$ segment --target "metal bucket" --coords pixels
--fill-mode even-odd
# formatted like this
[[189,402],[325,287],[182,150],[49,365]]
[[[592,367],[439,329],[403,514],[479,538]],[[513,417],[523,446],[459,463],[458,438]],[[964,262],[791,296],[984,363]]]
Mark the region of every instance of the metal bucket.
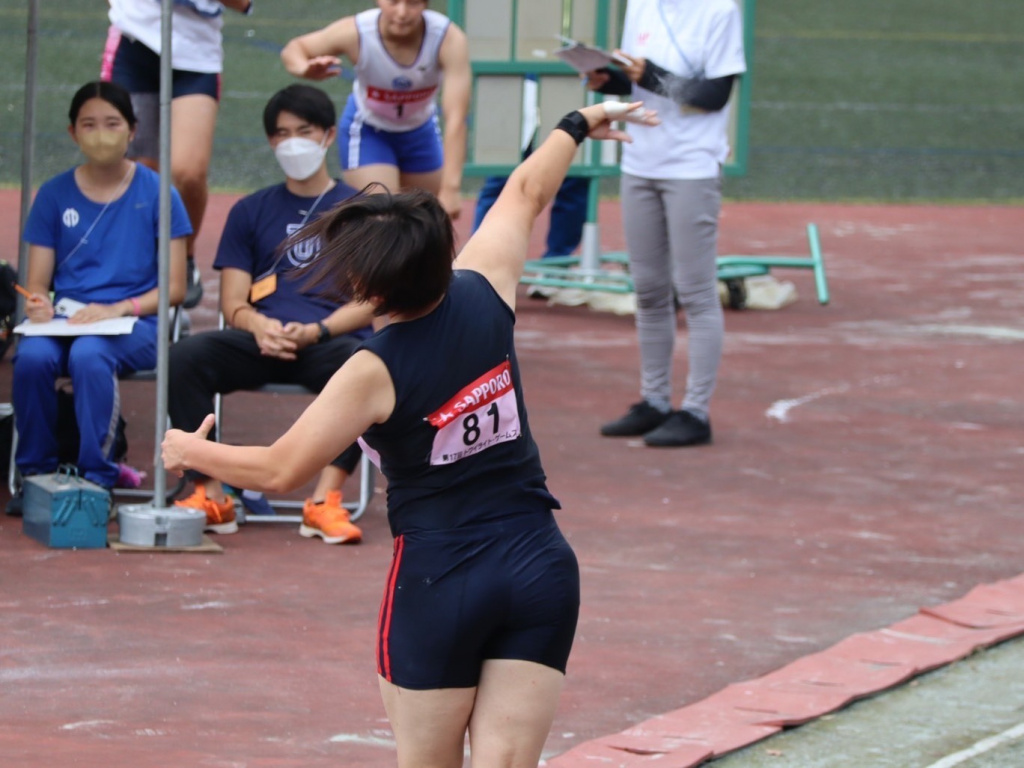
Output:
[[178,547],[192,547],[201,545],[206,516],[202,511],[178,507],[172,508],[155,508],[150,505],[120,505],[118,513],[118,521],[120,529],[120,541],[125,544],[147,547],[163,548]]

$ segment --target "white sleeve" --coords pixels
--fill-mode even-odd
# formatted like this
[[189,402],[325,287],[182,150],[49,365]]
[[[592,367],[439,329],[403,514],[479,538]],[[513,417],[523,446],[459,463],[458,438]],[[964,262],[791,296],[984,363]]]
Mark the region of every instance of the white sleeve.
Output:
[[730,2],[728,11],[717,16],[712,26],[711,37],[707,45],[707,59],[705,67],[705,76],[709,78],[718,78],[730,75],[740,74],[746,71],[746,67],[744,51],[742,15],[735,3]]

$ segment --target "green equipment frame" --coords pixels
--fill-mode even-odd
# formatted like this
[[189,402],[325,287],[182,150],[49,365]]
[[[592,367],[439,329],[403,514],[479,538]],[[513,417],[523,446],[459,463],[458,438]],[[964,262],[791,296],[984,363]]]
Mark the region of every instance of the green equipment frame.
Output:
[[[473,83],[472,106],[465,176],[507,176],[519,162],[528,135],[537,132],[544,136],[567,110],[594,102],[601,97],[582,88],[577,73],[553,55],[560,35],[608,50],[618,46],[626,0],[471,0],[449,0],[448,14],[469,36]],[[632,292],[626,254],[601,252],[598,219],[600,178],[619,175],[618,147],[586,140],[568,175],[590,179],[587,216],[580,255],[529,261],[522,279],[523,284],[622,293]],[[754,20],[755,0],[737,0],[744,17],[744,39],[748,69],[733,91],[730,129],[731,153],[723,169],[727,177],[746,174],[748,158],[751,89],[753,77]],[[772,267],[813,268],[820,303],[828,303],[828,289],[816,226],[808,225],[810,257],[774,256],[725,256],[718,258],[719,279],[727,281],[768,273]],[[529,100],[535,99],[535,117]]]
[[[572,256],[557,257],[527,262],[523,283],[554,288],[582,288],[620,294],[633,293],[634,285],[628,271],[628,254],[623,251],[602,253],[600,260],[602,267],[600,274],[590,276],[583,282],[570,270],[578,265],[580,258]],[[755,256],[727,255],[717,257],[718,279],[726,283],[768,274],[772,267],[812,269],[814,274],[816,293],[819,303],[824,305],[829,304],[830,298],[817,226],[811,222],[806,228],[809,255],[805,257],[778,255],[759,255]],[[612,269],[605,269],[603,265],[610,265]]]

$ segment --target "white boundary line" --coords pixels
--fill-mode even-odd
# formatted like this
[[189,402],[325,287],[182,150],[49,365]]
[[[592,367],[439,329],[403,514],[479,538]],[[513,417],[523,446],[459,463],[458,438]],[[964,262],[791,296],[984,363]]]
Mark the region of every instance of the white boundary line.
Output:
[[977,756],[1024,736],[1024,722],[1007,730],[1000,734],[979,741],[969,748],[950,755],[934,763],[926,768],[951,768]]
[[841,393],[846,391],[847,387],[843,386],[823,389],[794,399],[787,399],[775,401],[766,411],[765,414],[769,419],[773,419],[782,422],[787,422],[789,411],[796,407],[809,403],[817,399],[833,394]]

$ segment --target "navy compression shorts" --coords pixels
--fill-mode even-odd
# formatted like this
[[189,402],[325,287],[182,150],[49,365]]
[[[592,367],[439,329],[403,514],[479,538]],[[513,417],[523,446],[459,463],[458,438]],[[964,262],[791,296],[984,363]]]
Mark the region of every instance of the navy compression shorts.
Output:
[[579,571],[575,555],[558,528],[551,513],[531,513],[457,529],[404,533],[395,538],[394,555],[379,616],[377,654],[378,674],[398,687],[420,690],[477,686],[485,659],[525,660],[549,666],[564,674],[576,627],[579,607]]

